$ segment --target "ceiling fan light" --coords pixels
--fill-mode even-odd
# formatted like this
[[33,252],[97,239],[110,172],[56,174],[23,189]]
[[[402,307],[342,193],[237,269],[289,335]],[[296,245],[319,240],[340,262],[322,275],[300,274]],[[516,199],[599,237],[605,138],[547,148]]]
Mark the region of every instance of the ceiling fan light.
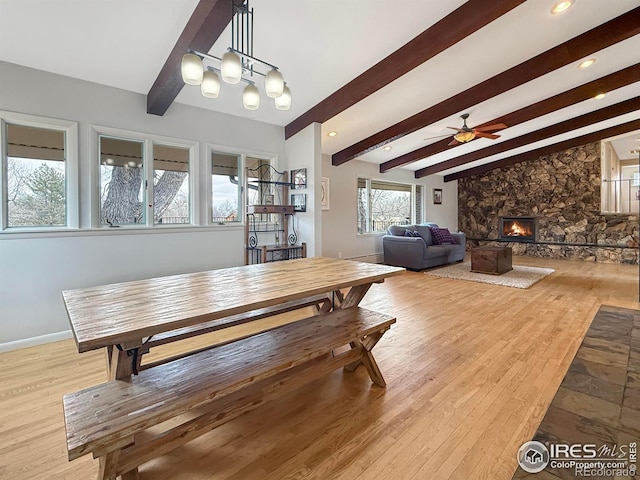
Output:
[[461,131],[454,135],[454,139],[459,142],[462,143],[466,143],[474,139],[476,137],[475,136],[474,132],[470,131]]
[[260,96],[257,87],[252,83],[246,86],[243,93],[243,105],[245,109],[250,110],[257,110],[260,105]]
[[[282,94],[279,97],[275,98],[275,105],[276,109],[281,110],[289,110],[291,106],[292,99],[291,92],[288,86],[284,85]],[[330,131],[329,135],[332,136]]]
[[284,88],[284,79],[281,73],[277,69],[272,69],[266,74],[265,81],[265,87],[266,95],[271,98],[276,98],[281,96],[283,92]]
[[204,97],[211,98],[216,98],[219,96],[220,88],[220,79],[218,75],[215,71],[208,70],[203,73],[203,79],[201,85],[201,92]]
[[197,55],[192,53],[187,53],[183,55],[181,63],[181,72],[183,81],[187,84],[192,85],[199,85],[202,83],[204,70],[201,58]]
[[226,83],[233,84],[239,83],[242,77],[242,65],[240,57],[235,52],[229,51],[223,55],[221,63],[221,74],[222,78]]

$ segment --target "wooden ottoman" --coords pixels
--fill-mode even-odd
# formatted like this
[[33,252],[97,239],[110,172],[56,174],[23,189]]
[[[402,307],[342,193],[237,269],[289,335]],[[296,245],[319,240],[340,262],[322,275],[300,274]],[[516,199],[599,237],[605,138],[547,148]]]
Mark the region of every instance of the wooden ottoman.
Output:
[[499,275],[512,270],[512,248],[504,246],[485,246],[471,249],[471,272]]

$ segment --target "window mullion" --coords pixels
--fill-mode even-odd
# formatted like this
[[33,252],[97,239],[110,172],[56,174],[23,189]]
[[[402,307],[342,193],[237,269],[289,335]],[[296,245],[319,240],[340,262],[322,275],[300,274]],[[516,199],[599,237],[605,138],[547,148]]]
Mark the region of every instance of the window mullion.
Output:
[[145,223],[147,227],[154,227],[154,205],[155,201],[154,194],[154,183],[155,167],[153,147],[153,141],[147,138],[144,143],[143,160],[144,177],[143,194],[143,208],[146,210]]
[[0,205],[0,231],[7,229],[8,207],[8,203],[5,199],[8,191],[7,164],[7,154],[6,137],[7,133],[5,121],[0,119]]

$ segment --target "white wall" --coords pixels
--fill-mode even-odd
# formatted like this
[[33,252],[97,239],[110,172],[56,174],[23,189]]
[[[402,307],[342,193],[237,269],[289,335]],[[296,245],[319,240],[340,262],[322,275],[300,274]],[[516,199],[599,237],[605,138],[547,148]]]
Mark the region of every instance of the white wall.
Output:
[[[21,340],[68,330],[69,326],[61,295],[65,289],[243,264],[243,229],[236,227],[199,227],[186,230],[125,232],[83,231],[60,236],[50,235],[23,236],[6,233],[0,234],[0,350],[10,348]],[[91,180],[90,164],[92,156],[90,148],[91,126],[95,125],[198,141],[201,166],[206,162],[207,143],[244,149],[285,158],[284,131],[281,127],[174,103],[163,117],[146,114],[146,96],[6,63],[0,61],[0,110],[75,121],[79,123],[80,186],[88,186]],[[88,208],[90,192],[83,187],[80,192],[81,226],[88,227]],[[206,179],[199,178],[199,185],[204,187]]]
[[[425,189],[426,203],[424,216],[425,220],[453,230],[458,229],[457,181],[444,183],[442,176],[433,175],[417,180],[412,172],[405,169],[396,169],[381,175],[377,164],[353,160],[339,166],[332,166],[330,155],[322,155],[322,176],[330,178],[330,209],[322,212],[322,255],[337,258],[340,252],[343,258],[353,258],[382,254],[382,234],[357,234],[357,177],[385,180],[424,185]],[[433,188],[441,188],[443,192],[442,205],[433,205]]]
[[290,190],[290,193],[306,194],[307,207],[305,212],[296,213],[293,222],[295,222],[299,240],[307,243],[307,257],[320,255],[322,251],[322,217],[316,213],[320,212],[320,187],[322,166],[321,143],[321,124],[313,123],[286,141],[286,165],[289,170],[303,168],[307,168],[307,189]]

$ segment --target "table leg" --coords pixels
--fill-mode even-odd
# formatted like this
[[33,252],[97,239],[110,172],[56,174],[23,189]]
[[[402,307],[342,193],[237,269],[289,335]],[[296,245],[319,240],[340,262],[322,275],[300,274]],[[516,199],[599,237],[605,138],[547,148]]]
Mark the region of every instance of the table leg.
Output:
[[99,480],[116,480],[116,471],[117,463],[120,453],[120,449],[106,454],[106,455],[99,457],[99,468],[97,478]]
[[114,346],[107,347],[107,358],[109,362],[108,367],[108,379],[111,380],[128,378],[137,373],[140,366],[142,354],[146,352],[141,341]]
[[368,283],[366,284],[358,285],[351,288],[342,302],[338,308],[348,308],[359,305],[359,304],[364,297],[368,291],[372,284]]

